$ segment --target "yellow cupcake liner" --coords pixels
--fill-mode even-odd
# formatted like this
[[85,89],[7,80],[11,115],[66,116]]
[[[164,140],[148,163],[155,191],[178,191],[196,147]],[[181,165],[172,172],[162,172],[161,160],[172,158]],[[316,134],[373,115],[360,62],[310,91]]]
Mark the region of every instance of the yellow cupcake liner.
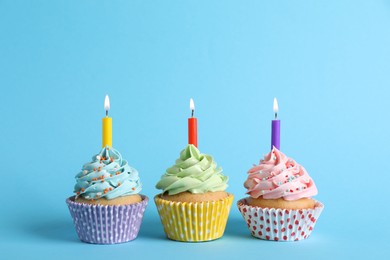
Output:
[[192,242],[198,242],[214,240],[220,238],[224,233],[229,213],[234,197],[232,194],[223,199],[215,201],[187,203],[188,202],[174,202],[162,199],[160,194],[154,198],[166,236],[170,239],[179,241]]

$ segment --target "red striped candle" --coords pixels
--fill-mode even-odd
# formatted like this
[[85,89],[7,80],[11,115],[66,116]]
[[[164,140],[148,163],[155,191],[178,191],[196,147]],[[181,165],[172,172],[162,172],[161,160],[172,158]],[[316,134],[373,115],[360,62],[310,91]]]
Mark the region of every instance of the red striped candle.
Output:
[[194,117],[194,113],[195,107],[193,99],[191,97],[190,102],[191,118],[188,118],[188,144],[192,144],[196,147],[198,146],[197,133],[197,118]]

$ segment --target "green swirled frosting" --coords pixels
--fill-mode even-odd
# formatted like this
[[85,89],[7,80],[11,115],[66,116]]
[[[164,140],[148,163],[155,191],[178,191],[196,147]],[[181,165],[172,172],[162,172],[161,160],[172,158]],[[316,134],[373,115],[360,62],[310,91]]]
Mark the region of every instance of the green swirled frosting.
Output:
[[190,144],[185,149],[181,151],[179,160],[177,158],[175,165],[167,169],[165,174],[162,176],[160,181],[156,184],[156,188],[162,190],[170,195],[172,195],[187,191],[193,193],[202,193],[220,191],[224,191],[227,187],[228,177],[222,174],[222,168],[218,166],[210,155],[202,154],[200,152],[195,146]]

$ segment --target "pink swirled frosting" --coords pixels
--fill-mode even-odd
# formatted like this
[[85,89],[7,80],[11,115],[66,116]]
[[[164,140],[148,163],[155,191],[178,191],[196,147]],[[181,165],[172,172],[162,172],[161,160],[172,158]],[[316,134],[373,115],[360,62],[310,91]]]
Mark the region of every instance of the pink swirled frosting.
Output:
[[256,165],[248,171],[248,177],[244,184],[245,188],[247,188],[247,194],[254,198],[262,197],[265,199],[275,199],[282,198],[289,201],[293,200],[297,200],[301,198],[307,198],[316,195],[318,192],[316,187],[313,181],[304,168],[293,160],[285,155],[273,146],[272,151],[261,160],[259,165]]

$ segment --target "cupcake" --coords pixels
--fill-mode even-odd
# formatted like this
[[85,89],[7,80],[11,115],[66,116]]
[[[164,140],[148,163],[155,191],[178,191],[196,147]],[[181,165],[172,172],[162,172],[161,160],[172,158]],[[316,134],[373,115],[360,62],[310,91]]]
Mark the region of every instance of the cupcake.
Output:
[[93,156],[91,162],[84,164],[81,171],[76,176],[76,183],[74,189],[75,196],[69,197],[66,201],[73,219],[75,228],[80,240],[88,243],[101,244],[113,244],[125,242],[135,239],[139,231],[145,209],[148,201],[148,197],[138,194],[141,190],[141,184],[137,170],[129,166],[127,161],[123,159],[120,153],[115,149],[105,146],[98,155]]
[[162,193],[154,197],[155,201],[166,236],[170,239],[179,241],[192,242],[200,242],[218,239],[223,235],[231,206],[233,201],[233,195],[226,192],[228,177],[222,174],[222,170],[215,162],[210,155],[202,154],[194,145],[189,144],[181,153],[174,166],[168,168],[155,187],[161,189]]
[[247,189],[248,197],[238,201],[238,207],[246,222],[251,233],[254,237],[267,240],[282,241],[295,241],[305,239],[310,235],[320,214],[324,207],[322,203],[311,198],[317,194],[317,189],[312,179],[304,168],[293,160],[285,155],[273,146],[272,151],[261,160],[259,165],[256,165],[248,171],[248,177],[243,186]]

